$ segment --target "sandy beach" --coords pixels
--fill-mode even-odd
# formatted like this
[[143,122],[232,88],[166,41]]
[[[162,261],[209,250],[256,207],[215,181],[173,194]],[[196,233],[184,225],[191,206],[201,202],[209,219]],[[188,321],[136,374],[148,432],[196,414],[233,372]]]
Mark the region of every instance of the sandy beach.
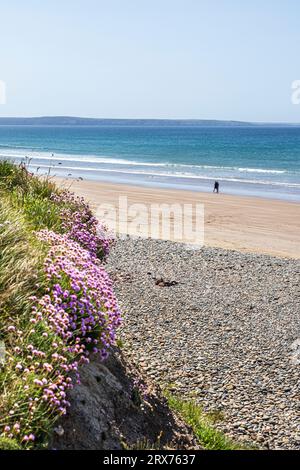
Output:
[[203,203],[205,212],[204,237],[205,246],[229,249],[245,252],[269,254],[275,256],[300,259],[300,205],[297,203],[251,197],[236,196],[179,190],[155,189],[147,187],[129,186],[122,184],[113,184],[83,180],[64,180],[56,178],[60,185],[69,188],[77,194],[86,198],[95,210],[102,203],[117,204],[119,196],[127,196],[129,204],[140,203],[148,205],[155,203],[160,204],[165,203],[172,204],[176,203],[185,204]]

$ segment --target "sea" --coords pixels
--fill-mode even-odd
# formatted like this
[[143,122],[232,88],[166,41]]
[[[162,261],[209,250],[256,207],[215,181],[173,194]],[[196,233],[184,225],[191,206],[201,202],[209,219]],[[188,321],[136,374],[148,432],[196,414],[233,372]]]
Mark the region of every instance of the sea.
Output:
[[221,194],[262,197],[300,202],[300,127],[292,126],[282,127],[262,126],[170,126],[129,126],[108,125],[94,126],[19,126],[0,126],[0,158],[12,160],[16,163],[27,160],[33,173],[89,180],[95,180],[99,182],[122,183],[160,188],[167,188],[200,191],[212,191],[215,180],[219,181]]

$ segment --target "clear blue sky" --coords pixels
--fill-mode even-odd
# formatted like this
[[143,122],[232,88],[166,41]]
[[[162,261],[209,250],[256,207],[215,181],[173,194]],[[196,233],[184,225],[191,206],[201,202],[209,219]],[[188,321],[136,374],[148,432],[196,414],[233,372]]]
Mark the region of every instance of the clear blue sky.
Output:
[[300,106],[291,105],[291,82],[300,78],[300,0],[75,0],[0,0],[0,45],[0,79],[7,83],[7,105],[0,105],[0,116],[74,115],[92,117],[139,118],[194,118],[300,122]]

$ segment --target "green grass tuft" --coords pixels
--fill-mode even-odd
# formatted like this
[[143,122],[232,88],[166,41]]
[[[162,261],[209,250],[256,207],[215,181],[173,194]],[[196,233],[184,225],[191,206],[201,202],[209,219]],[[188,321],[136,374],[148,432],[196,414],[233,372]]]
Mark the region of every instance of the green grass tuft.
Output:
[[0,437],[0,450],[20,450],[21,448],[19,444],[13,439],[6,438],[4,437]]
[[0,308],[1,316],[0,335],[2,330],[6,325],[7,315],[19,316],[27,312],[30,305],[28,298],[37,293],[37,278],[42,279],[42,272],[41,268],[44,251],[42,244],[38,242],[29,229],[21,213],[10,207],[9,203],[4,199],[0,197]]
[[38,230],[46,228],[59,231],[61,222],[59,215],[60,207],[49,197],[54,193],[60,192],[56,187],[55,183],[48,177],[40,177],[34,176],[30,173],[25,165],[17,166],[10,162],[4,161],[0,161],[0,193],[9,199],[11,205],[17,209],[22,209],[22,212],[33,230]]
[[223,433],[213,427],[213,420],[208,416],[210,415],[204,413],[199,405],[192,401],[183,399],[166,392],[166,396],[170,408],[179,414],[183,421],[190,425],[200,445],[208,450],[245,450],[246,446],[230,439]]

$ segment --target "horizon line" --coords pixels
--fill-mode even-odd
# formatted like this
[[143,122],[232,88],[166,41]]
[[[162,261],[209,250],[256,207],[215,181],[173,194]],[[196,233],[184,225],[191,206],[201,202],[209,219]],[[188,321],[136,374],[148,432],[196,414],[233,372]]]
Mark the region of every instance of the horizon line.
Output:
[[0,121],[5,120],[15,120],[20,119],[24,120],[41,119],[77,119],[81,120],[102,121],[170,121],[174,122],[178,121],[189,122],[217,122],[246,124],[263,125],[267,124],[282,125],[300,126],[300,122],[280,121],[256,121],[233,119],[202,118],[153,118],[137,117],[133,118],[123,117],[92,117],[65,115],[39,115],[35,116],[0,116]]

